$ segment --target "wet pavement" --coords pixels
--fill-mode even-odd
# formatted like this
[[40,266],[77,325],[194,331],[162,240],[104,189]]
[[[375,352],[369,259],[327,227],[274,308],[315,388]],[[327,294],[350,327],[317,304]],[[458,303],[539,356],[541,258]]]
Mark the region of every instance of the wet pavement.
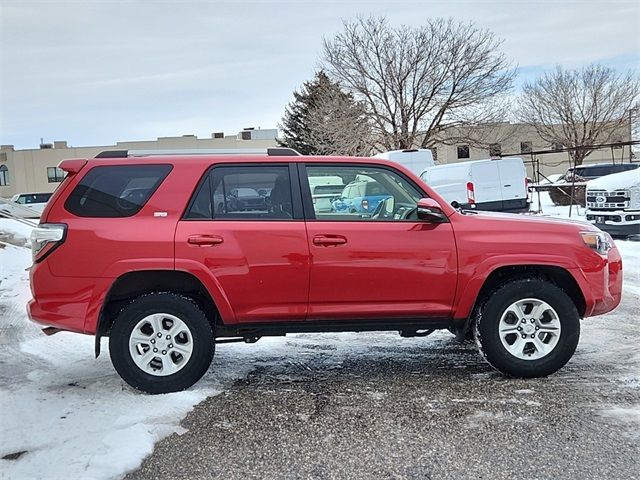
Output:
[[640,471],[640,359],[638,353],[637,295],[630,295],[615,313],[583,322],[583,336],[575,356],[563,370],[545,379],[507,379],[491,369],[479,356],[474,345],[460,345],[445,331],[423,339],[404,339],[390,333],[295,335],[260,347],[247,345],[220,345],[209,376],[222,375],[238,362],[250,362],[249,373],[222,393],[201,403],[181,422],[186,432],[172,435],[157,443],[153,454],[127,479],[212,478],[402,479],[637,478]]

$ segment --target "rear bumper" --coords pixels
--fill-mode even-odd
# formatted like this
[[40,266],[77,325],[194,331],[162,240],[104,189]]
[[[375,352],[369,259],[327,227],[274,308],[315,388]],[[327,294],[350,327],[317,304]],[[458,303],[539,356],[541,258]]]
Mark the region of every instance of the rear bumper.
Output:
[[101,297],[99,293],[102,289],[103,279],[72,277],[57,277],[52,275],[46,261],[32,266],[30,270],[30,282],[32,298],[27,305],[27,313],[30,320],[42,326],[53,327],[74,332],[91,334],[95,333],[98,318],[100,313]]

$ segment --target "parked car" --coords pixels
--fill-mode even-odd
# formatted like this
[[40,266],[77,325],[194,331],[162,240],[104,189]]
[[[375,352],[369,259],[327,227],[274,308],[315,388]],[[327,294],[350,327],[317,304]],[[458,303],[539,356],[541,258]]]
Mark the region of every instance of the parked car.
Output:
[[464,209],[472,209],[493,211],[518,212],[528,210],[528,195],[526,170],[522,159],[506,157],[499,159],[492,159],[478,160],[440,165],[428,168],[420,175],[424,182],[433,188],[449,202],[456,202]]
[[389,197],[389,193],[385,189],[383,185],[370,178],[361,178],[348,184],[344,189],[339,199],[333,202],[332,206],[334,212],[347,212],[357,214],[366,214],[374,212],[382,200]]
[[227,199],[227,205],[229,209],[236,211],[245,211],[259,209],[266,210],[267,206],[265,195],[261,195],[259,192],[252,188],[236,188],[231,190]]
[[640,164],[636,163],[598,163],[600,164],[582,165],[575,167],[569,168],[563,177],[565,181],[573,181],[574,174],[578,179],[587,180],[591,180],[616,173],[637,169]]
[[389,160],[397,163],[403,166],[418,176],[426,169],[435,165],[432,151],[429,149],[403,149],[384,152],[375,155],[374,158],[380,158]]
[[587,183],[586,196],[586,219],[599,228],[615,236],[626,237],[640,235],[640,169],[633,169],[598,178]]
[[[208,370],[217,341],[255,342],[262,337],[296,332],[399,331],[402,337],[424,336],[437,329],[451,329],[460,340],[472,333],[485,359],[505,375],[535,378],[553,373],[570,360],[579,341],[580,319],[610,312],[621,302],[622,260],[610,236],[588,223],[458,210],[407,169],[385,159],[282,155],[278,156],[206,155],[129,156],[126,150],[108,158],[64,160],[59,167],[69,173],[44,210],[39,226],[32,231],[33,264],[30,270],[31,298],[28,305],[29,318],[45,327],[48,334],[66,330],[95,336],[96,355],[100,354],[100,338],[107,335],[114,369],[133,387],[153,394],[188,389]],[[372,180],[387,196],[368,215],[315,211],[308,178],[325,175]],[[215,211],[215,192],[246,188],[272,188],[267,212],[262,205],[240,211]],[[144,195],[122,204],[122,194],[144,177],[147,186]]]
[[13,215],[20,216],[26,218],[36,218],[41,215],[47,203],[52,195],[52,193],[20,193],[12,196],[9,203],[0,202],[0,211]]

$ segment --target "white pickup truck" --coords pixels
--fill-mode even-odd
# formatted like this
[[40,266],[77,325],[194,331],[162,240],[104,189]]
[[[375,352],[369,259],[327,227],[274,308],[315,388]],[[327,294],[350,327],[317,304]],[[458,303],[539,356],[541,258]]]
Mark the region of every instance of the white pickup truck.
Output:
[[627,237],[640,234],[640,168],[600,177],[587,183],[586,194],[586,219],[602,230],[606,231],[613,236]]
[[52,195],[52,193],[20,193],[12,196],[10,200],[6,201],[0,200],[0,215],[2,212],[11,216],[16,216],[26,218],[38,218],[42,213],[48,201]]

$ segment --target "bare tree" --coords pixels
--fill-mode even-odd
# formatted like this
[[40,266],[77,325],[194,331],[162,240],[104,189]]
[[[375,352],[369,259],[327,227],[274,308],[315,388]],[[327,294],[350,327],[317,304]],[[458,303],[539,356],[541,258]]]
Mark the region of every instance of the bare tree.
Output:
[[372,134],[372,125],[367,115],[366,108],[360,103],[353,100],[352,96],[328,84],[327,88],[321,88],[315,102],[309,110],[307,118],[307,129],[305,133],[305,139],[308,144],[313,145],[319,155],[341,155],[366,156],[371,154],[375,141]]
[[344,29],[332,39],[324,39],[323,58],[324,68],[330,76],[366,105],[380,147],[389,150],[416,147],[429,147],[438,141],[448,141],[447,131],[460,132],[459,126],[499,121],[504,118],[505,108],[501,98],[510,91],[515,73],[499,50],[501,43],[490,31],[478,28],[474,24],[457,22],[451,19],[428,20],[424,26],[416,28],[405,26],[392,28],[385,18],[368,17],[344,23]]
[[632,72],[621,74],[608,67],[593,64],[578,70],[565,70],[558,66],[555,70],[544,74],[535,81],[524,85],[518,112],[521,121],[532,126],[541,138],[553,145],[560,144],[570,149],[569,153],[574,164],[579,166],[592,151],[592,146],[621,140],[621,132],[629,130],[630,112],[640,93],[640,81]]

